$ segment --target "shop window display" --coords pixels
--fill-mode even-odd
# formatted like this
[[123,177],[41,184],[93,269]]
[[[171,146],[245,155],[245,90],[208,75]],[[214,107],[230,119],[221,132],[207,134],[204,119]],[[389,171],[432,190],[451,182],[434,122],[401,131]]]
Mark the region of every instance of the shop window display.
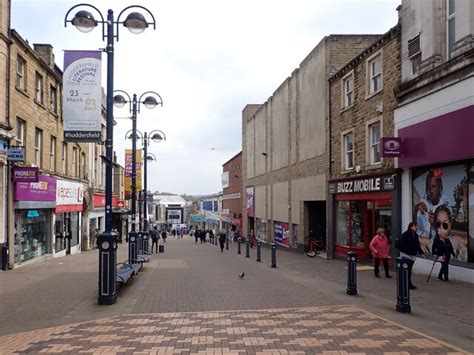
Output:
[[413,170],[413,218],[417,221],[420,243],[425,253],[430,255],[433,242],[438,236],[438,230],[436,218],[438,210],[446,206],[450,213],[448,237],[453,245],[455,252],[455,260],[463,262],[474,261],[474,246],[470,245],[468,236],[473,235],[474,231],[469,226],[469,217],[472,213],[472,200],[469,195],[473,185],[467,182],[473,180],[473,171],[472,164],[465,165],[441,166]]
[[45,210],[41,210],[23,210],[15,212],[15,263],[19,263],[42,256],[51,252],[51,239],[50,226],[51,214]]

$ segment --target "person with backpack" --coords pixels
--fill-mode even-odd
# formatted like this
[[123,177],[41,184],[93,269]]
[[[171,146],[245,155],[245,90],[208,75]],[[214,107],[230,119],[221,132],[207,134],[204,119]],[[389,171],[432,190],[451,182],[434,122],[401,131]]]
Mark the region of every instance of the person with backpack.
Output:
[[153,255],[153,250],[155,247],[155,252],[158,253],[158,245],[159,233],[157,229],[157,226],[154,226],[154,229],[150,232],[152,241],[151,252]]
[[417,233],[417,224],[414,222],[410,222],[406,231],[402,235],[398,241],[397,240],[396,246],[399,250],[400,256],[409,259],[408,266],[408,276],[409,286],[410,290],[416,290],[417,288],[412,282],[412,269],[416,259],[417,255],[425,256],[421,247]]

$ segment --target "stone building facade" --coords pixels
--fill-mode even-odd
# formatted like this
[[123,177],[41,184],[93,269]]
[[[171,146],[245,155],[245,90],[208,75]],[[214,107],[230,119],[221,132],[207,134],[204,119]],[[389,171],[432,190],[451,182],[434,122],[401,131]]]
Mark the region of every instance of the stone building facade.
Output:
[[359,257],[364,258],[370,257],[369,243],[379,227],[384,229],[393,242],[400,233],[399,212],[398,178],[394,166],[394,158],[383,157],[381,144],[383,137],[394,137],[393,112],[397,104],[394,90],[400,83],[401,74],[400,47],[400,25],[397,25],[356,56],[329,79],[330,89],[329,145],[330,157],[328,175],[329,190],[328,203],[328,229],[327,248],[329,254],[345,256],[348,251],[356,251]]
[[3,258],[7,259],[7,236],[9,232],[7,220],[8,221],[7,206],[9,186],[8,171],[6,156],[6,149],[12,136],[11,134],[9,104],[9,95],[10,89],[8,84],[10,76],[9,68],[10,56],[9,52],[11,43],[9,31],[10,23],[10,1],[0,1],[0,10],[0,227],[0,248],[1,252],[0,257],[3,263]]
[[[401,142],[404,154],[395,161],[401,172],[401,193],[402,227],[413,220],[417,222],[419,239],[428,257],[415,263],[415,271],[429,273],[433,263],[432,248],[434,240],[447,237],[453,245],[456,254],[450,261],[450,278],[474,283],[474,89],[474,3],[468,0],[415,2],[403,0],[400,8],[401,30],[401,85],[396,89],[398,104],[394,114],[396,135]],[[438,273],[440,265],[435,265],[434,274]]]
[[221,214],[220,218],[222,223],[222,227],[228,233],[233,230],[240,229],[242,226],[242,203],[241,199],[242,191],[242,152],[239,153],[223,164],[222,185],[223,189]]
[[13,182],[9,190],[9,226],[8,241],[10,266],[19,265],[30,260],[46,256],[56,257],[80,252],[84,225],[88,222],[83,218],[84,191],[87,187],[88,155],[88,144],[67,143],[63,141],[63,130],[61,101],[62,89],[62,73],[55,63],[52,45],[46,44],[36,44],[32,47],[12,28],[11,33],[10,62],[10,124],[14,135],[10,142],[12,146],[25,147],[25,162],[14,164],[19,167],[31,167],[39,169],[39,179],[38,183]]
[[329,35],[321,41],[264,104],[260,105],[249,105],[244,108],[242,118],[242,130],[243,222],[242,233],[245,237],[253,234],[264,241],[274,241],[286,247],[303,248],[306,238],[311,234],[326,235],[326,200],[327,192],[328,144],[327,125],[329,93],[327,81],[331,73],[335,72],[356,55],[376,40],[381,35]]

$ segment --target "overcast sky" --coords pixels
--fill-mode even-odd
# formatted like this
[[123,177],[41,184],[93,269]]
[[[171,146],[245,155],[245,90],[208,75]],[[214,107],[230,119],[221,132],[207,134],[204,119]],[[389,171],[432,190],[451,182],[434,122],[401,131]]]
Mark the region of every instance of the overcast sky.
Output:
[[[131,34],[124,26],[119,29],[119,41],[115,43],[114,88],[139,95],[148,90],[159,92],[165,105],[148,111],[143,105],[137,121],[138,130],[145,131],[159,129],[165,132],[168,141],[150,145],[149,150],[156,155],[157,161],[149,164],[148,190],[193,194],[211,194],[221,190],[222,164],[241,151],[241,113],[246,104],[264,103],[323,37],[330,34],[384,33],[397,22],[396,8],[402,0],[233,0],[137,0],[133,1],[111,0],[89,1],[100,10],[105,18],[109,8],[114,11],[115,19],[124,8],[133,4],[144,6],[152,12],[157,22],[156,30],[148,29],[140,35]],[[71,7],[82,2],[69,0],[12,0],[12,26],[30,43],[48,43],[53,46],[57,65],[63,69],[63,50],[97,49],[105,47],[99,28],[87,34],[81,33],[72,26],[64,27],[64,16]],[[114,146],[121,164],[124,160],[124,149],[131,148],[131,142],[125,142],[124,135],[131,127],[128,110],[114,108],[114,115],[118,124],[114,130]],[[102,86],[106,87],[106,57],[104,53]]]

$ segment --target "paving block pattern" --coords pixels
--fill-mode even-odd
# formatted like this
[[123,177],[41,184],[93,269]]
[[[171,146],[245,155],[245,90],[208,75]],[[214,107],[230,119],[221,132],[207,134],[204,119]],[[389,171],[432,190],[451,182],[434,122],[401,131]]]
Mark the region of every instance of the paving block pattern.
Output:
[[220,311],[122,315],[91,321],[4,336],[0,337],[0,354],[40,354],[44,353],[61,354],[259,354],[322,354],[326,355],[365,354],[407,355],[412,354],[468,354],[468,352],[375,315],[355,306],[343,305],[336,306],[301,308],[288,308],[245,311]]

